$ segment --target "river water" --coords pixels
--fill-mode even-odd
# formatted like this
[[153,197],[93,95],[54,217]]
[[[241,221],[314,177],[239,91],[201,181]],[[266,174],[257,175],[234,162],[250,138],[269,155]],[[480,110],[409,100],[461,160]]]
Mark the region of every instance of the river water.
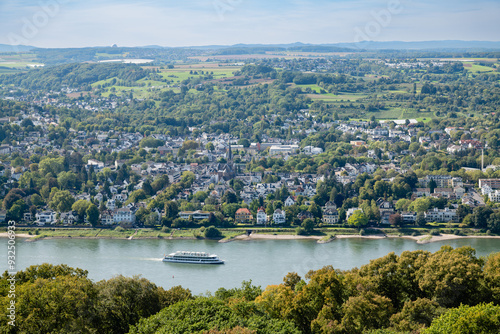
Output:
[[[421,249],[435,252],[443,245],[458,247],[468,245],[476,249],[477,257],[500,251],[500,239],[460,239],[419,245],[415,241],[401,238],[371,239],[352,238],[348,239],[338,239],[326,244],[319,244],[310,240],[266,240],[236,241],[225,243],[203,240],[121,240],[99,239],[50,239],[33,242],[25,242],[18,238],[16,245],[16,258],[17,270],[21,270],[31,265],[46,263],[63,264],[88,270],[90,279],[97,281],[119,275],[129,276],[140,275],[162,287],[167,288],[178,285],[188,288],[195,294],[214,292],[221,287],[229,288],[241,286],[242,280],[252,280],[252,284],[264,287],[271,284],[279,284],[288,272],[294,271],[303,277],[307,271],[329,265],[339,269],[349,269],[366,264],[371,260],[393,252],[400,254],[404,251]],[[176,264],[161,262],[163,254],[173,252],[178,250],[203,251],[217,254],[227,262],[223,265]],[[7,267],[7,238],[0,238],[0,269],[2,273]]]

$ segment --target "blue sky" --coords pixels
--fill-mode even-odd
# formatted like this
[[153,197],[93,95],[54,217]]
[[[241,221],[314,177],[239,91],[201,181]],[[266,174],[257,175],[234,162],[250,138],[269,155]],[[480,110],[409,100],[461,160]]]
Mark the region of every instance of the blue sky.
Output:
[[350,0],[142,0],[0,0],[0,44],[26,44],[41,47],[73,47],[118,45],[123,46],[142,46],[146,45],[181,46],[248,43],[319,43],[355,42],[363,40],[383,41],[466,40],[500,41],[500,1],[486,0],[467,1],[463,0]]

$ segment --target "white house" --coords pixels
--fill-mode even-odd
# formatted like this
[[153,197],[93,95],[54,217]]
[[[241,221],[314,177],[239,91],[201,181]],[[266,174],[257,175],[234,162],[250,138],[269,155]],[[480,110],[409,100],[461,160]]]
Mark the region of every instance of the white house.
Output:
[[116,208],[116,201],[113,199],[109,199],[106,204],[106,207],[110,210],[115,210]]
[[290,196],[288,196],[284,203],[285,206],[291,206],[295,204],[295,200]]
[[47,223],[53,224],[55,221],[55,216],[56,216],[55,212],[48,210],[49,211],[45,211],[38,213],[37,212],[35,216],[38,224],[43,226],[46,222]]
[[210,212],[197,210],[198,211],[182,211],[178,214],[181,219],[188,219],[192,216],[194,220],[209,219],[210,216]]
[[497,190],[490,192],[488,195],[490,201],[493,202],[500,202],[500,191],[498,190]]
[[448,222],[457,219],[456,210],[447,208],[441,210],[437,208],[432,209],[434,210],[430,210],[425,213],[425,218],[427,222]]
[[126,208],[121,208],[115,211],[113,215],[113,219],[114,223],[119,223],[123,222],[130,223],[134,223],[136,218],[135,213],[131,210],[129,208],[125,207]]
[[267,222],[267,215],[263,207],[262,207],[257,210],[256,221],[257,224],[266,224]]
[[284,224],[286,221],[286,216],[285,211],[284,211],[280,209],[276,209],[273,214],[273,220],[275,224]]

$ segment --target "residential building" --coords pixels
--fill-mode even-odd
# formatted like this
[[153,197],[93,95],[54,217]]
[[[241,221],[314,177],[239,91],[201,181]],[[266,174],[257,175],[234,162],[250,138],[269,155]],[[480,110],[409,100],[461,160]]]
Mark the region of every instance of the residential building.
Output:
[[328,224],[337,224],[339,221],[339,215],[337,210],[335,209],[329,208],[324,210],[323,209],[322,218],[323,223]]
[[295,200],[291,197],[293,196],[288,196],[284,203],[284,206],[291,206],[295,204]]
[[70,211],[69,212],[65,212],[61,213],[59,217],[59,221],[65,225],[72,225],[79,220],[78,219],[76,212]]
[[247,223],[252,221],[253,219],[253,217],[249,209],[245,208],[241,208],[237,210],[235,216],[235,221],[238,223]]
[[417,213],[415,212],[402,212],[401,214],[403,221],[403,223],[408,224],[415,224],[417,217]]
[[314,217],[314,216],[311,212],[307,211],[301,211],[296,217],[302,221],[306,219],[313,219]]
[[379,198],[376,203],[378,207],[380,214],[381,220],[381,224],[389,224],[389,216],[395,213],[393,203],[389,201],[384,200],[383,198]]
[[280,209],[276,209],[273,214],[273,222],[276,224],[284,224],[286,221],[286,212]]
[[185,219],[189,219],[191,216],[195,220],[209,219],[210,215],[210,212],[206,211],[196,210],[198,211],[182,211],[178,214],[180,218]]
[[458,219],[457,215],[456,214],[456,210],[447,208],[443,209],[442,209],[435,208],[426,212],[425,213],[425,218],[427,222],[445,222],[454,221]]
[[260,225],[261,224],[267,224],[267,215],[263,207],[260,207],[257,212],[256,219],[256,223]]
[[136,218],[135,213],[130,208],[126,207],[118,209],[114,211],[113,218],[114,223],[135,223]]
[[100,217],[101,223],[105,225],[110,225],[114,224],[113,213],[111,210],[105,210],[101,213]]
[[36,221],[37,221],[39,225],[45,225],[45,223],[48,223],[53,224],[55,221],[56,212],[49,210],[38,213],[36,213],[35,218],[36,216]]
[[498,190],[497,190],[490,192],[488,195],[490,201],[493,202],[500,202],[500,191]]
[[490,187],[492,189],[500,189],[500,179],[479,179],[479,188],[481,189],[486,185]]
[[429,197],[431,193],[430,192],[430,188],[415,188],[417,189],[413,192],[416,194],[416,197]]

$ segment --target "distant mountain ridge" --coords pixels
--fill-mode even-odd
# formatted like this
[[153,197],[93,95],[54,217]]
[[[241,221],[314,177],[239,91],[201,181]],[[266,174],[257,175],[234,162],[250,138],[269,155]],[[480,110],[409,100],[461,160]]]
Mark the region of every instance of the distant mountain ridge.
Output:
[[[217,50],[232,49],[236,50],[249,49],[256,49],[262,52],[267,50],[272,51],[293,51],[316,52],[335,52],[358,51],[397,50],[442,50],[467,51],[478,50],[483,51],[500,50],[500,41],[473,41],[451,40],[444,40],[440,41],[413,41],[409,42],[401,41],[364,41],[357,43],[326,43],[316,44],[299,42],[283,44],[248,44],[240,43],[232,45],[208,45],[175,47],[154,45],[127,47],[128,48],[161,49],[186,49],[209,50]],[[15,46],[6,44],[0,44],[0,52],[23,52],[35,49],[51,49],[24,45],[19,45]],[[72,48],[60,48],[63,49],[77,49],[100,48],[108,48],[101,46],[96,46],[92,47]]]
[[0,44],[0,52],[23,52],[32,50],[36,48],[37,47],[32,46],[22,45],[16,45]]

